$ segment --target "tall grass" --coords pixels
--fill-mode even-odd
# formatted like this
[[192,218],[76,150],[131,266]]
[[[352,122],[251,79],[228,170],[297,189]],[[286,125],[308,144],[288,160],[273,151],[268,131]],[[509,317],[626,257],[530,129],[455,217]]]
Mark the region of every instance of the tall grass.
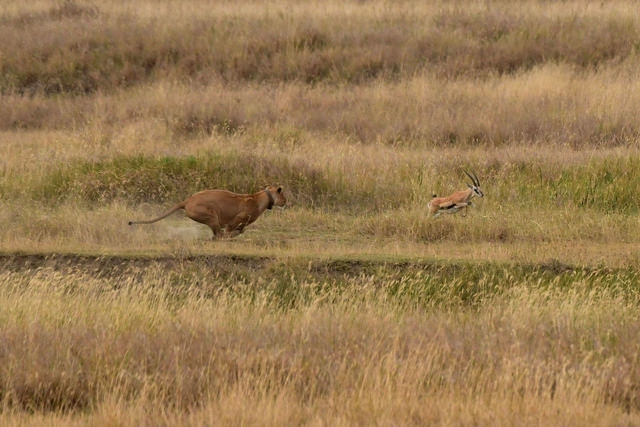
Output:
[[[637,273],[619,271],[539,271],[445,267],[400,271],[375,265],[329,277],[318,264],[308,272],[276,265],[244,277],[222,263],[220,272],[201,275],[211,267],[188,261],[170,272],[160,263],[118,272],[116,276],[98,276],[73,266],[58,271],[47,268],[1,273],[0,335],[4,344],[0,357],[0,393],[5,421],[20,419],[19,411],[52,412],[68,419],[100,420],[109,409],[118,422],[125,422],[132,408],[144,407],[153,424],[167,417],[194,417],[197,423],[214,414],[218,420],[242,418],[248,422],[294,422],[367,423],[384,420],[406,423],[481,420],[498,404],[494,419],[512,420],[515,415],[547,414],[540,423],[598,413],[611,417],[599,421],[611,423],[635,419],[638,405],[637,320]],[[467,407],[461,412],[449,413],[452,407]],[[547,413],[546,404],[562,410]],[[336,264],[327,271],[341,271]]]

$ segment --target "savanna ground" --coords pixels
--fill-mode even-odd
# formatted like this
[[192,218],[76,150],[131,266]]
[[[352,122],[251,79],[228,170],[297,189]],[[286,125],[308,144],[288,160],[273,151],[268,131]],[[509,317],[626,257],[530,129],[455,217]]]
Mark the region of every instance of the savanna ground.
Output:
[[[0,1],[0,425],[313,424],[421,424],[634,425],[640,423],[640,121],[640,15],[635,2],[545,1],[269,1]],[[224,188],[243,193],[256,191],[267,183],[281,183],[289,201],[288,209],[269,211],[234,240],[210,241],[210,230],[178,214],[151,226],[127,227],[127,220],[151,218],[201,188]],[[442,195],[464,187],[463,167],[477,171],[486,195],[466,215],[426,218],[426,206],[433,192]]]

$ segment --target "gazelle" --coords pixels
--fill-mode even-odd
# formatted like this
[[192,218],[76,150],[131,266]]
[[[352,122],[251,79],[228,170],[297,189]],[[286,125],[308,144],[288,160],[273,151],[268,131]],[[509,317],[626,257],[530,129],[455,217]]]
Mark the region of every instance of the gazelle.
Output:
[[431,201],[428,204],[428,211],[434,218],[443,213],[447,213],[450,214],[455,213],[462,209],[465,209],[472,204],[471,199],[476,196],[481,198],[485,195],[480,188],[480,184],[476,174],[472,172],[473,176],[466,171],[462,171],[471,179],[472,184],[467,184],[468,189],[455,192],[449,196],[443,197],[438,197],[434,194]]

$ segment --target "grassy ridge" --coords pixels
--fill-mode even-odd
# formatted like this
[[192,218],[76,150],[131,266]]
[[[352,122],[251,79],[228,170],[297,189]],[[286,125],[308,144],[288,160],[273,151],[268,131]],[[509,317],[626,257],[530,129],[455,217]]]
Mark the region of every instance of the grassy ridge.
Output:
[[48,204],[72,200],[93,203],[107,203],[117,200],[136,203],[153,202],[181,201],[195,192],[211,188],[222,188],[240,193],[249,193],[260,191],[265,184],[282,184],[287,186],[286,192],[293,196],[295,201],[311,207],[324,204],[351,203],[357,205],[371,197],[375,189],[365,189],[356,193],[348,188],[339,176],[334,176],[304,163],[288,161],[285,157],[265,158],[242,154],[209,154],[202,156],[152,158],[144,156],[116,158],[102,162],[80,162],[55,170],[48,174],[27,193],[34,199],[43,201]]
[[152,158],[143,156],[114,158],[103,162],[79,162],[52,172],[33,193],[34,198],[49,201],[63,201],[65,197],[88,202],[109,202],[115,200],[123,200],[131,202],[166,202],[170,200],[179,201],[196,192],[209,188],[222,188],[243,193],[257,191],[265,184],[284,182],[291,183],[292,189],[302,199],[306,193],[308,200],[313,200],[327,191],[329,184],[320,172],[304,165],[292,165],[284,158],[269,160],[255,156],[220,154],[211,154],[206,156],[177,158],[173,157]]

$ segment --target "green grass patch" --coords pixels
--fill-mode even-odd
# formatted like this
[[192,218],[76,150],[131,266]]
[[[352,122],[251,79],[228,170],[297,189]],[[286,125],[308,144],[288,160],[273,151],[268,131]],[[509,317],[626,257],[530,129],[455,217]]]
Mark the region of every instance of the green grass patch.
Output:
[[[514,289],[522,288],[554,294],[591,295],[602,293],[628,302],[640,300],[640,270],[633,268],[579,267],[552,260],[548,262],[531,264],[491,262],[393,261],[348,258],[322,259],[262,257],[221,255],[213,256],[137,257],[40,254],[0,255],[0,267],[7,271],[36,274],[44,267],[56,270],[61,274],[81,274],[95,277],[111,284],[110,278],[130,277],[128,283],[145,288],[151,277],[163,276],[162,282],[178,302],[195,293],[204,298],[217,298],[221,295],[285,310],[304,307],[319,301],[334,303],[339,300],[381,299],[399,310],[472,308],[506,295]],[[104,289],[92,289],[91,292],[112,292],[110,284]]]
[[594,159],[582,164],[576,164],[565,167],[545,164],[522,164],[513,166],[506,170],[495,170],[497,177],[504,180],[503,185],[498,185],[494,193],[502,199],[511,200],[519,204],[528,205],[531,209],[548,208],[566,209],[564,208],[592,209],[606,213],[636,214],[640,208],[640,198],[636,197],[640,189],[640,177],[636,172],[640,166],[640,158],[634,157],[613,157]]
[[[148,156],[116,157],[109,160],[93,162],[79,161],[61,167],[47,174],[27,191],[32,198],[48,204],[55,204],[67,200],[75,200],[88,203],[105,203],[116,199],[134,203],[146,202],[155,203],[179,202],[194,193],[206,189],[220,188],[239,193],[249,193],[260,191],[266,184],[280,184],[284,186],[287,197],[292,197],[298,203],[325,205],[344,202],[356,193],[337,178],[328,175],[324,172],[302,163],[293,163],[284,158],[267,158],[243,154],[211,154],[201,156],[173,157],[152,157]],[[361,199],[370,194],[366,190],[357,192],[357,199]]]

